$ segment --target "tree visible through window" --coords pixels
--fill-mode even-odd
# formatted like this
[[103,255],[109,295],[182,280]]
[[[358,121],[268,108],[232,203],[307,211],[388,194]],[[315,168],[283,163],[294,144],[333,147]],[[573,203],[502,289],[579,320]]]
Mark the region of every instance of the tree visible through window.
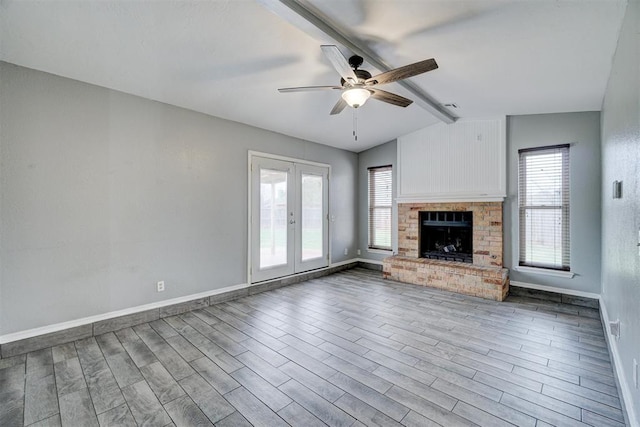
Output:
[[369,238],[368,247],[374,249],[391,250],[391,225],[392,203],[392,166],[368,168],[369,206]]
[[519,220],[520,254],[519,265],[570,271],[570,239],[569,216],[570,211],[569,178],[569,145],[556,146],[519,150]]

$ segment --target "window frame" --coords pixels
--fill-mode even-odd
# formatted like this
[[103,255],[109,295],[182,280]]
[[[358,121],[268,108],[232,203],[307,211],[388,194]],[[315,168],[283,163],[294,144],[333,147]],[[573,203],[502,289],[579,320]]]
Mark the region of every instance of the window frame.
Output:
[[[518,191],[519,247],[518,266],[524,268],[543,269],[547,271],[566,272],[571,272],[570,214],[570,144],[557,145],[537,147],[518,150]],[[560,248],[560,263],[549,264],[541,261],[531,260],[527,261],[527,232],[526,215],[529,210],[559,210],[561,217],[561,230],[559,242]],[[527,178],[527,170],[523,169],[525,160],[531,156],[549,154],[555,152],[562,154],[560,171],[561,191],[560,204],[536,204],[526,205],[526,187],[532,183]]]
[[[367,173],[368,189],[367,194],[368,202],[368,235],[367,248],[371,251],[380,251],[391,252],[393,248],[392,236],[393,218],[393,165],[388,165],[369,167],[367,169]],[[389,191],[388,205],[375,204],[375,196],[376,192],[372,185],[374,185],[375,174],[388,172],[389,176],[388,181],[390,186]],[[389,225],[388,230],[388,236],[389,246],[380,245],[376,237],[374,218],[376,212],[381,210],[388,211]]]

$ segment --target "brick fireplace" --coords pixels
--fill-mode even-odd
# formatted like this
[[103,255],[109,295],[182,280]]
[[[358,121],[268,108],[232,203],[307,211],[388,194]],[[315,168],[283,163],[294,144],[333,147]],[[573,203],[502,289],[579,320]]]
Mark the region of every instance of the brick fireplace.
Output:
[[[509,287],[508,269],[503,268],[503,237],[502,202],[456,202],[452,203],[398,203],[398,254],[384,259],[383,272],[385,278],[452,291],[465,294],[501,301],[507,296]],[[472,263],[424,258],[420,254],[421,213],[426,211],[459,212],[470,212],[472,216]]]

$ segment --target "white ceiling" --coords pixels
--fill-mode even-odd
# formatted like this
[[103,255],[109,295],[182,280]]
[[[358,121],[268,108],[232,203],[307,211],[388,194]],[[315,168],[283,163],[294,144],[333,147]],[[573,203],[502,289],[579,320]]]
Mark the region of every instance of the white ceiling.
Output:
[[[405,109],[372,100],[358,110],[358,142],[352,138],[353,116],[351,108],[336,117],[328,114],[339,96],[338,92],[278,93],[280,87],[338,84],[340,78],[321,52],[320,45],[335,42],[299,19],[285,19],[274,11],[273,0],[152,1],[117,0],[36,0],[22,1],[0,0],[0,56],[2,60],[312,141],[358,152],[437,122],[436,118],[415,103]],[[452,112],[459,117],[486,117],[500,115],[600,110],[626,2],[622,0],[421,0],[312,0],[312,4],[395,67],[434,57],[440,68],[411,80],[441,104],[453,102],[460,107]],[[394,83],[383,88],[415,100],[412,94]],[[361,68],[377,73],[367,62]],[[340,46],[346,57],[352,53]]]

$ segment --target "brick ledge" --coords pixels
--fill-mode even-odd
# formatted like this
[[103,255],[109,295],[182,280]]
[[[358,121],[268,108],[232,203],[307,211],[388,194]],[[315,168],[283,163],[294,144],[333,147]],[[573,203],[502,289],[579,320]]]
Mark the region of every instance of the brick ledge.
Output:
[[419,258],[407,257],[396,255],[383,259],[383,278],[402,282],[426,286],[503,302],[509,292],[509,284],[508,269],[502,267],[481,265],[458,262]]

